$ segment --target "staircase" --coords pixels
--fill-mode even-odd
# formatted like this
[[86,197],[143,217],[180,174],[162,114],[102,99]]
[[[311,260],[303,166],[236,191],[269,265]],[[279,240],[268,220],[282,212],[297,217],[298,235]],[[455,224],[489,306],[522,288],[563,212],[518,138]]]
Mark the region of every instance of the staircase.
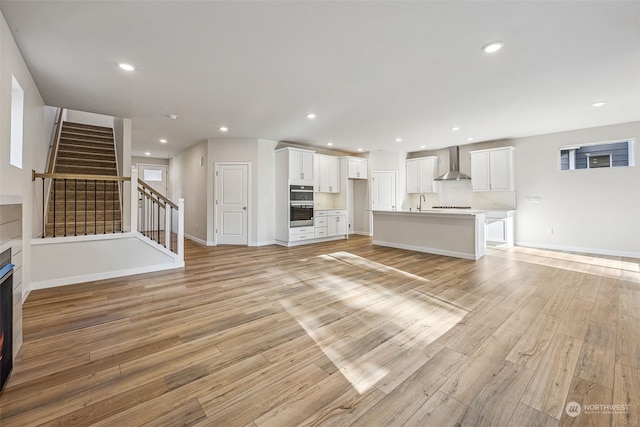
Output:
[[95,180],[91,175],[106,176],[118,176],[113,132],[111,128],[68,122],[63,122],[53,172],[57,174],[74,174],[73,179],[55,179],[51,186],[45,229],[46,236],[67,236],[121,232],[121,211],[119,182]]

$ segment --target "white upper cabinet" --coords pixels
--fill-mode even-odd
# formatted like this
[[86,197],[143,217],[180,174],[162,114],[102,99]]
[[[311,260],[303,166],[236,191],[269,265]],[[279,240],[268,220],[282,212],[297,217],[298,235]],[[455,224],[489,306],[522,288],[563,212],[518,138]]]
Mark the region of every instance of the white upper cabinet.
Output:
[[471,151],[471,169],[472,187],[473,191],[514,191],[514,160],[513,156],[515,147],[503,147],[494,149]]
[[348,179],[367,179],[367,167],[368,169],[367,159],[355,157],[347,157],[348,163]]
[[289,180],[297,183],[310,185],[314,185],[314,152],[309,150],[305,150],[292,148],[288,148],[289,156]]
[[407,193],[434,193],[434,179],[437,175],[437,157],[433,156],[420,158],[410,159],[406,160],[406,177]]
[[315,179],[314,188],[316,192],[327,193],[340,193],[341,189],[340,183],[341,179],[340,157],[316,154],[314,159],[315,169]]

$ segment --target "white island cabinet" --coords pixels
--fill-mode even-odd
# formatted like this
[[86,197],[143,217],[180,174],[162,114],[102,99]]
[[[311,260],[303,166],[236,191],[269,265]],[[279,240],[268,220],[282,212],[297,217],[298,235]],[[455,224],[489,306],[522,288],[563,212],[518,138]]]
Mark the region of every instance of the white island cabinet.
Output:
[[485,211],[447,209],[443,210],[434,209],[418,212],[377,210],[373,210],[373,244],[378,245],[448,256],[473,260],[477,260],[485,255]]
[[514,247],[514,224],[515,210],[504,210],[502,211],[490,211],[486,213],[486,238],[487,244],[509,247]]

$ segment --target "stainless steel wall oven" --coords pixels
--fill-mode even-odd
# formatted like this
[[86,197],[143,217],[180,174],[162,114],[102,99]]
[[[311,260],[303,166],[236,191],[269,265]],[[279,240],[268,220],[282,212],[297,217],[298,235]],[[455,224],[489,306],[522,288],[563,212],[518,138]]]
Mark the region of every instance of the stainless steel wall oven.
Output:
[[289,196],[290,212],[289,216],[290,222],[290,227],[294,227],[313,226],[314,205],[313,198],[313,186],[295,185],[291,185]]

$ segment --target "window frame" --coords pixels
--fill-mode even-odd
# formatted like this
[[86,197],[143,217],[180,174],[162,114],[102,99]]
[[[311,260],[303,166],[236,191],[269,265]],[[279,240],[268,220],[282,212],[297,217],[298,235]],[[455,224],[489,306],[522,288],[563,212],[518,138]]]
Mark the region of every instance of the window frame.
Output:
[[[571,171],[597,169],[608,169],[626,167],[635,167],[635,152],[636,138],[627,138],[621,139],[581,144],[575,144],[557,147],[557,160],[558,170],[562,172]],[[627,143],[627,165],[618,166],[614,166],[612,153],[608,153],[610,159],[608,167],[598,167],[594,168],[590,167],[588,157],[590,157],[589,153],[586,154],[587,158],[587,165],[583,168],[575,168],[575,155],[577,150],[584,147],[603,146],[615,144],[619,144],[620,143]],[[568,159],[569,167],[563,170],[562,159],[563,152],[569,150],[569,157]],[[597,156],[608,154],[604,153],[602,154],[597,154]]]

